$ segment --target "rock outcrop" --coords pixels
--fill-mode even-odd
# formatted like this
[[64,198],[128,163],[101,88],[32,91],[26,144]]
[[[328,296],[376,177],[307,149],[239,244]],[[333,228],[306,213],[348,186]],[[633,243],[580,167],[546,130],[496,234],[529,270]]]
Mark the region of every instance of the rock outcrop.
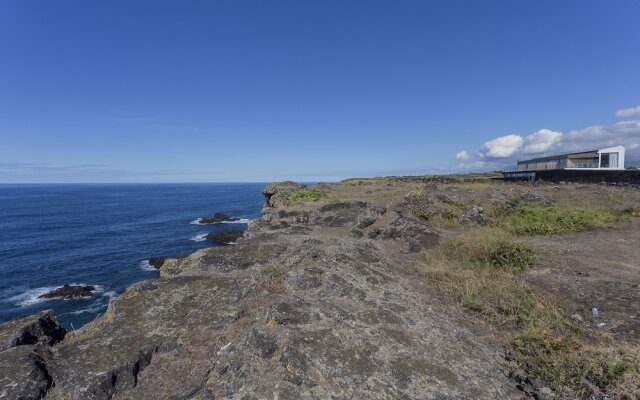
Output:
[[62,340],[65,336],[66,330],[59,325],[57,318],[51,309],[36,314],[0,325],[0,399],[40,399],[44,397],[52,385],[52,379],[48,371],[47,363],[52,357],[51,347]]
[[227,222],[231,222],[240,221],[240,218],[234,217],[230,217],[225,214],[221,213],[216,213],[212,216],[208,217],[203,217],[198,220],[199,225],[200,224],[213,224]]
[[64,286],[54,289],[37,297],[48,299],[52,298],[75,299],[83,298],[92,296],[95,287],[90,285],[71,285],[65,284]]
[[239,238],[243,237],[245,231],[241,230],[229,230],[231,231],[213,232],[209,233],[205,236],[205,240],[218,243],[227,244],[235,243]]
[[148,264],[153,267],[157,269],[160,269],[164,263],[168,258],[163,256],[161,257],[150,258],[148,261]]

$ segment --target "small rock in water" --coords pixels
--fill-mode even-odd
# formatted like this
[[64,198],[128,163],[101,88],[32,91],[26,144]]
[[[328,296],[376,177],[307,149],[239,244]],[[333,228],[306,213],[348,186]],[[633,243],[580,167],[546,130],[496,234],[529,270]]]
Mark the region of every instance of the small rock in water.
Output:
[[76,299],[92,296],[92,293],[95,289],[95,287],[90,285],[83,286],[81,285],[69,285],[67,284],[62,287],[57,288],[42,295],[38,296],[38,298],[53,298]]
[[215,213],[213,216],[209,217],[202,217],[199,221],[200,224],[210,224],[226,222],[230,222],[239,221],[240,219],[241,218],[234,217],[230,217],[222,213]]

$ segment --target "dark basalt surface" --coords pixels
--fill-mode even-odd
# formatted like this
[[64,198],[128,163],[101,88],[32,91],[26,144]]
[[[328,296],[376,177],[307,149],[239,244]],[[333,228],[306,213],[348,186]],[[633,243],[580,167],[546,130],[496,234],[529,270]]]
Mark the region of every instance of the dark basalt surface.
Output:
[[165,261],[166,261],[168,257],[165,257],[164,256],[160,257],[150,258],[148,261],[149,265],[157,269],[160,269]]
[[233,222],[241,220],[239,219],[241,218],[234,217],[230,217],[222,213],[215,213],[213,216],[200,218],[199,223],[200,224],[212,224],[226,222]]
[[17,399],[42,399],[54,383],[48,371],[47,363],[52,357],[52,346],[60,342],[65,336],[66,330],[60,326],[55,314],[51,309],[0,325],[0,399],[12,400]]
[[53,298],[76,299],[81,298],[93,296],[92,295],[96,287],[89,285],[84,286],[80,285],[69,285],[67,284],[62,287],[57,288],[37,297],[46,299]]
[[234,243],[245,234],[243,230],[230,230],[232,231],[215,232],[209,233],[204,239],[211,242],[221,243],[225,244]]

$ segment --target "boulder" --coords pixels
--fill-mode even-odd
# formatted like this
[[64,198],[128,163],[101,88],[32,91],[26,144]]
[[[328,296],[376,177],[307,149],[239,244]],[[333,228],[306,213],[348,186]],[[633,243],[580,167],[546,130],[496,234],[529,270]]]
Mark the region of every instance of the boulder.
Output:
[[42,298],[46,299],[51,298],[77,299],[92,296],[92,293],[95,289],[95,287],[90,285],[70,285],[66,284],[62,287],[57,288],[37,297]]

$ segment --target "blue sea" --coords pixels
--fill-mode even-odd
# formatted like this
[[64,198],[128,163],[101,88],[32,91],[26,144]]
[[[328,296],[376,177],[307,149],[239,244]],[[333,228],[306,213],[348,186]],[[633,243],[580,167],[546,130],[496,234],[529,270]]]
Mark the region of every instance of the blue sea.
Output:
[[[64,327],[76,329],[106,310],[109,301],[137,281],[158,277],[159,273],[145,262],[151,257],[180,255],[214,245],[201,239],[205,233],[227,229],[246,229],[248,221],[259,217],[264,199],[260,192],[265,185],[261,183],[241,184],[72,184],[50,185],[0,185],[0,323],[46,309],[54,309]],[[84,284],[97,286],[92,298],[76,300],[41,300],[37,296],[65,284]],[[196,218],[219,212],[243,219],[241,223],[197,225]]]

